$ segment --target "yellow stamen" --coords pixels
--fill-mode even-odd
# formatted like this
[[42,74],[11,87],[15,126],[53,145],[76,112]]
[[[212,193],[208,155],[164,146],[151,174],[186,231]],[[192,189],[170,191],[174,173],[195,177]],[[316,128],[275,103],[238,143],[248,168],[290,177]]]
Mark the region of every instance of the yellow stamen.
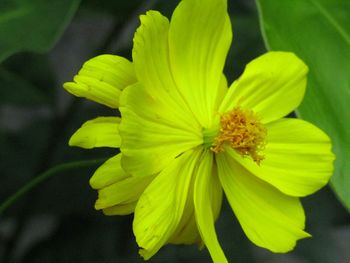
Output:
[[250,156],[258,165],[265,157],[260,153],[264,148],[266,143],[265,138],[266,138],[267,130],[260,121],[257,115],[251,110],[244,110],[239,107],[233,108],[233,110],[222,115],[220,119],[221,126],[219,132],[212,145],[211,150],[216,153],[222,152],[224,143],[228,144],[240,154],[243,156]]

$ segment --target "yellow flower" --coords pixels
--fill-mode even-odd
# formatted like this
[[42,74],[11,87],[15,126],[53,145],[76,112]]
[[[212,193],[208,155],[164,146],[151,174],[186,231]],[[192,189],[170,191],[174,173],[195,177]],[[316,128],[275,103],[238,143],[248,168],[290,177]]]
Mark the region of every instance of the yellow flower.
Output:
[[133,229],[142,256],[148,260],[165,244],[204,244],[208,249],[214,262],[227,262],[216,235],[214,224],[219,215],[224,193],[248,238],[257,245],[275,252],[286,252],[292,250],[297,240],[311,236],[304,231],[305,217],[299,198],[311,194],[326,185],[332,173],[334,157],[328,136],[308,122],[284,117],[299,105],[304,95],[306,83],[307,66],[291,52],[268,52],[249,63],[241,77],[228,88],[223,68],[232,37],[231,23],[227,11],[227,0],[182,0],[174,12],[171,21],[156,11],[150,11],[141,17],[141,24],[134,36],[133,62],[117,56],[109,55],[98,56],[86,62],[74,81],[63,86],[76,96],[85,97],[113,108],[119,108],[122,117],[102,117],[86,122],[72,137],[69,144],[85,148],[102,147],[120,147],[121,153],[110,159],[97,170],[89,183],[99,194],[95,206],[108,215],[121,215],[134,213]]

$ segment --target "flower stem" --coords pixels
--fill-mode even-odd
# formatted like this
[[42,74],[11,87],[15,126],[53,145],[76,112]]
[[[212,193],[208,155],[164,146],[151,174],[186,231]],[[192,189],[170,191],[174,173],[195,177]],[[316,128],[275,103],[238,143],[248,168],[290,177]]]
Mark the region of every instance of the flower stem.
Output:
[[99,159],[95,160],[78,161],[66,163],[61,164],[51,168],[35,177],[17,191],[7,198],[0,206],[0,215],[9,207],[14,203],[20,198],[34,188],[46,180],[55,175],[65,171],[72,170],[80,168],[93,166],[97,166],[103,163],[106,159]]

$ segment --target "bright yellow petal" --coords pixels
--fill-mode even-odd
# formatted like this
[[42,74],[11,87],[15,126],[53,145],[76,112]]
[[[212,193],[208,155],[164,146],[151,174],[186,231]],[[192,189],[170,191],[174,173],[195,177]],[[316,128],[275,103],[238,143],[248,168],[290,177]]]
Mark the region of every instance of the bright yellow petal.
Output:
[[102,210],[104,214],[108,216],[121,215],[128,215],[134,213],[135,208],[137,203],[137,201],[129,203],[126,204],[118,205],[106,208]]
[[[218,241],[215,229],[215,217],[212,205],[213,201],[217,201],[217,196],[221,196],[222,189],[216,174],[213,174],[213,153],[206,151],[203,155],[198,168],[196,178],[194,192],[194,200],[195,212],[198,228],[203,240],[209,251],[213,262],[220,263],[228,262]],[[219,200],[220,204],[215,206],[221,206],[221,200]]]
[[305,215],[299,199],[285,195],[267,183],[255,177],[225,153],[217,154],[217,160],[219,177],[225,193],[230,204],[242,227],[247,236],[252,242],[261,247],[266,248],[274,252],[288,252],[294,248],[297,240],[311,236],[303,231],[305,222]]
[[118,126],[119,128],[120,118],[118,117],[99,117],[92,120],[85,122],[72,136],[69,141],[69,146],[76,146],[84,148],[89,149],[96,147],[110,147],[115,148],[120,147],[121,138],[120,140]]
[[180,154],[198,145],[202,144],[202,133],[200,127],[196,127],[193,123],[189,126],[175,118],[173,112],[166,108],[160,98],[153,98],[145,92],[143,86],[136,84],[124,90],[121,99],[121,107],[122,121],[120,127],[120,132],[123,139],[122,141],[121,150],[123,154],[122,163],[123,168],[133,175],[142,176],[158,173]]
[[219,87],[218,88],[217,99],[215,105],[215,109],[218,109],[220,106],[228,91],[228,85],[227,80],[225,75],[222,75]]
[[120,161],[122,154],[118,154],[108,160],[98,168],[90,180],[90,184],[94,189],[98,189],[98,199],[95,204],[95,209],[102,209],[104,214],[109,215],[124,215],[133,213],[135,209],[137,201],[144,190],[153,179],[153,177],[144,177],[140,178],[136,177],[132,177],[125,172],[121,167]]
[[230,20],[227,11],[227,0],[214,1],[210,0],[184,0],[178,5],[173,14],[171,21],[169,33],[169,45],[171,66],[174,78],[178,88],[183,96],[203,127],[211,127],[212,123],[213,114],[216,110],[216,102],[219,95],[218,91],[225,61],[232,39],[232,32]]
[[303,196],[311,194],[327,184],[333,172],[333,165],[334,155],[331,150],[331,143],[329,137],[322,131],[313,125],[303,120],[285,118],[266,125],[267,131],[267,144],[263,154],[266,158],[260,162],[260,167],[247,158],[243,158],[232,150],[228,149],[228,151],[234,158],[248,169],[252,173],[267,182],[271,184],[286,194],[294,196]]
[[134,68],[131,62],[126,59],[125,58],[113,55],[100,55],[87,61],[79,72],[74,78],[74,82],[68,82],[64,84],[64,88],[69,92],[76,96],[86,98],[105,105],[112,108],[117,108],[119,105],[119,97],[122,89],[137,81],[135,75]]
[[197,244],[202,247],[202,241],[198,229],[195,217],[194,204],[193,196],[194,194],[194,183],[196,179],[195,171],[191,177],[191,181],[188,190],[187,194],[187,198],[182,217],[176,229],[171,237],[170,237],[168,242],[172,244]]
[[241,77],[232,84],[219,110],[222,113],[232,110],[235,106],[240,106],[244,108],[250,109],[258,113],[261,118],[263,123],[267,123],[285,116],[299,106],[303,98],[305,91],[307,81],[306,76],[309,68],[297,57],[293,53],[285,52],[268,52],[263,55],[255,59],[249,63]]
[[156,100],[161,100],[162,106],[166,112],[172,113],[172,118],[168,119],[176,118],[180,122],[187,123],[191,125],[196,122],[196,120],[178,91],[172,75],[169,59],[168,34],[169,28],[169,20],[156,11],[150,11],[140,17],[141,23],[134,36],[133,59],[137,76],[140,82],[145,88],[150,97]]
[[193,201],[190,197],[190,195],[189,194],[188,198],[192,204],[190,208],[187,205],[184,210],[184,214],[177,228],[177,229],[173,235],[169,240],[170,245],[171,244],[186,244],[184,245],[198,244],[199,246],[203,243],[202,242],[198,229],[195,218],[193,207]]
[[177,158],[158,175],[147,188],[140,198],[135,210],[135,215],[133,224],[133,228],[137,243],[141,249],[140,254],[146,259],[152,257],[163,245],[167,243],[176,230],[182,218],[188,197],[188,193],[191,183],[193,171],[200,155],[200,151],[191,151],[186,152]]
[[122,169],[120,162],[122,154],[117,154],[117,155],[109,159],[96,170],[92,177],[91,177],[89,182],[91,187],[94,189],[101,189],[122,180],[130,176]]
[[103,188],[98,191],[98,198],[95,204],[95,209],[99,210],[111,207],[118,205],[123,205],[135,202],[140,198],[140,196],[153,179],[155,176],[140,177],[136,177],[130,176],[117,182],[113,184]]

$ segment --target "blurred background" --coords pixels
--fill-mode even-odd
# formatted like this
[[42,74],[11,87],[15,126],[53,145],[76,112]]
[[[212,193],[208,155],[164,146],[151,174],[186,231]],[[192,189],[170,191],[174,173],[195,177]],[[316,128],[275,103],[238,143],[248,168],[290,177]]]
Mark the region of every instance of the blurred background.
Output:
[[[34,0],[0,0],[0,51],[15,41],[17,46],[6,54],[0,54],[2,61],[0,65],[0,203],[38,174],[58,164],[78,160],[106,158],[116,154],[116,150],[107,148],[88,150],[68,147],[67,143],[71,135],[85,121],[98,116],[119,115],[116,111],[86,100],[74,98],[63,90],[62,83],[71,80],[86,60],[100,54],[109,53],[121,55],[130,59],[133,34],[139,23],[138,16],[149,9],[156,9],[169,17],[179,0],[117,0],[113,1],[75,0],[50,1]],[[95,167],[56,175],[37,187],[0,215],[0,263],[19,262],[63,262],[142,262],[132,231],[132,216],[108,217],[93,209],[96,193],[87,185]],[[307,214],[307,230],[314,237],[299,242],[295,250],[287,254],[274,254],[253,245],[245,236],[226,201],[223,205],[222,212],[216,226],[221,244],[230,262],[251,263],[350,263],[350,217],[327,186],[316,194],[302,200]],[[233,24],[234,40],[227,61],[225,72],[230,82],[241,74],[247,62],[266,51],[261,35],[255,2],[251,0],[229,1],[229,10]],[[178,246],[168,245],[152,258],[150,262],[212,262],[207,250],[199,251],[196,246]],[[23,13],[34,11],[35,17],[21,21],[11,32],[6,25],[6,21],[17,15],[14,9],[23,4]],[[34,29],[45,30],[45,34],[36,34]]]

